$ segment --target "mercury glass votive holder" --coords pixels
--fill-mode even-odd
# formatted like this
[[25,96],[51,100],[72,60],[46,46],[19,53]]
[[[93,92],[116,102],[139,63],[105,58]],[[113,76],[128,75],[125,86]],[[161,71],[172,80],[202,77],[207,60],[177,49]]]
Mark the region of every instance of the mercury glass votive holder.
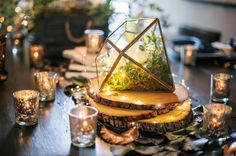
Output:
[[96,108],[89,106],[82,105],[78,105],[78,106],[72,108],[69,112],[70,129],[71,135],[71,139],[72,145],[79,147],[89,147],[93,145],[94,145],[95,141],[97,125],[97,117],[98,111]]
[[211,77],[210,95],[210,97],[211,101],[215,102],[226,103],[228,102],[230,95],[230,82],[233,77],[232,75],[225,73],[219,73],[215,74],[212,74]]
[[40,101],[53,101],[55,98],[56,87],[57,79],[57,74],[53,72],[46,72],[42,71],[44,72],[38,72],[34,74],[36,86],[40,94]]
[[218,136],[220,136],[227,133],[229,128],[228,121],[230,118],[232,110],[232,106],[231,108],[230,106],[218,103],[210,103],[203,107],[204,108],[203,117],[203,130],[207,132],[211,135]]
[[92,29],[88,29],[83,33],[85,33],[85,37],[86,37],[85,41],[87,50],[87,53],[91,53],[95,54],[99,52],[101,47],[102,47],[103,42],[104,32],[102,30]]
[[37,124],[38,120],[39,112],[39,92],[34,90],[21,90],[19,91],[15,91],[13,94],[14,104],[16,120],[16,123],[23,126],[29,126]]

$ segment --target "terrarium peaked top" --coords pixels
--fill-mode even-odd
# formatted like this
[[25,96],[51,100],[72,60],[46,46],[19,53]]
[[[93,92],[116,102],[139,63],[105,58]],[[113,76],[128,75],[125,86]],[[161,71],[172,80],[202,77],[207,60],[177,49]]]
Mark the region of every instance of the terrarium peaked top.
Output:
[[160,26],[159,19],[155,18],[143,18],[141,19],[135,19],[127,20],[122,24],[113,32],[108,37],[105,41],[102,49],[106,48],[109,51],[105,52],[101,50],[96,58],[97,76],[99,86],[101,91],[163,91],[174,92],[174,85],[169,65],[165,47]]

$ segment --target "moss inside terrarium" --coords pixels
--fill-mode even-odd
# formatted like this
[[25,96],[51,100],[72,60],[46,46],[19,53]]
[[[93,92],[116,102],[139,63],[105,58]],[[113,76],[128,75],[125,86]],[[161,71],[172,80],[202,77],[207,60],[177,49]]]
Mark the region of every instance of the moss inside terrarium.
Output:
[[137,66],[131,62],[129,62],[122,66],[109,78],[104,87],[107,90],[111,90],[122,91],[126,90],[143,91],[151,91],[149,90],[156,91],[166,91],[166,88],[161,85],[146,72],[142,69]]

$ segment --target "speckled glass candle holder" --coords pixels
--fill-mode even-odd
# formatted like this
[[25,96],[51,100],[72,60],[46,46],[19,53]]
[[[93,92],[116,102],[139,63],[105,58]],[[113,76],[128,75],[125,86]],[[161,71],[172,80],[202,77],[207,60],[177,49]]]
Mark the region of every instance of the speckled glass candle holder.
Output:
[[228,121],[230,118],[232,110],[232,107],[231,107],[227,105],[216,103],[212,103],[204,106],[203,121],[203,130],[207,131],[209,135],[219,136],[227,133],[229,128]]
[[39,112],[39,92],[32,90],[21,90],[13,93],[14,105],[15,109],[16,123],[23,126],[29,126],[37,124],[38,120]]
[[55,99],[56,85],[57,78],[57,74],[53,72],[38,72],[34,74],[35,78],[36,87],[40,93],[40,101],[53,101]]

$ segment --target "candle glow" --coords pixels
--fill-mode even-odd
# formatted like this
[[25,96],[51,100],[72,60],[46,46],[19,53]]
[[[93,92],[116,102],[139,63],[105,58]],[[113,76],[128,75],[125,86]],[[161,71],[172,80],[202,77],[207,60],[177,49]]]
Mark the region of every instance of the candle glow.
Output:
[[204,106],[203,121],[203,130],[208,131],[210,135],[219,135],[223,134],[228,130],[227,121],[229,119],[232,109],[230,106],[225,105],[216,103],[211,103],[213,104],[206,104],[208,105]]
[[31,45],[30,48],[30,54],[32,62],[35,62],[33,63],[40,61],[42,58],[44,54],[43,47],[42,45]]

